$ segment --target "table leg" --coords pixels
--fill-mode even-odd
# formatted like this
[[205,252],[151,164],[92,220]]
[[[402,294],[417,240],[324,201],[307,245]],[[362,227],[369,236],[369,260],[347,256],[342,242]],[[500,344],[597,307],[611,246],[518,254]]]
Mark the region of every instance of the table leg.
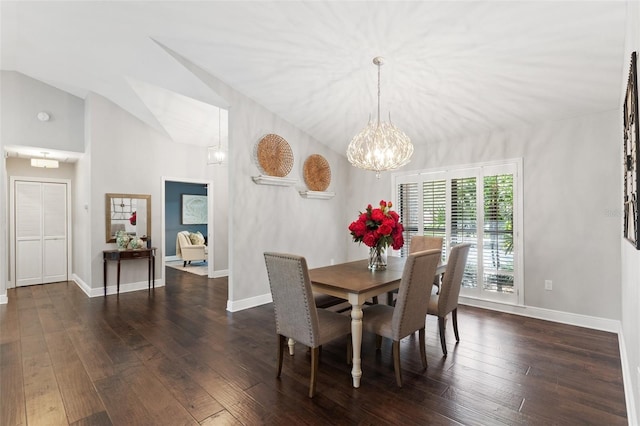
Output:
[[289,354],[292,356],[294,355],[294,350],[295,340],[291,338],[288,339]]
[[151,285],[151,270],[152,256],[150,255],[148,259],[148,288],[150,291]]
[[120,259],[118,259],[117,266],[117,294],[119,294],[120,281],[120,277],[121,265]]
[[362,317],[363,319],[362,305],[353,303],[351,313],[351,327],[352,341],[353,357],[352,362],[353,364],[352,369],[353,387],[358,388],[360,385],[360,380],[362,375],[361,364],[361,353],[362,331]]
[[107,262],[106,258],[104,259],[103,260],[103,273],[104,291],[104,295],[106,298],[107,292]]
[[152,257],[152,283],[154,290],[155,288],[155,251],[154,251],[151,253]]

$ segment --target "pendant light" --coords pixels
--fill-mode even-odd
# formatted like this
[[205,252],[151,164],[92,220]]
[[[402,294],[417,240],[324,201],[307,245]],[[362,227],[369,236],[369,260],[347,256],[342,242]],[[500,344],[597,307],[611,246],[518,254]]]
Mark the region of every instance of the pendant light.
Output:
[[221,120],[221,110],[219,107],[219,111],[218,136],[218,142],[217,146],[213,146],[208,148],[208,164],[221,165],[226,161],[227,157],[227,153],[222,146],[221,137],[221,129],[222,125]]
[[410,139],[406,134],[391,123],[390,116],[388,122],[380,121],[380,69],[384,62],[384,57],[374,57],[373,62],[378,68],[377,117],[375,121],[370,120],[366,127],[353,137],[347,149],[347,158],[352,165],[361,169],[375,171],[378,179],[382,171],[397,169],[405,165],[410,161],[414,149]]

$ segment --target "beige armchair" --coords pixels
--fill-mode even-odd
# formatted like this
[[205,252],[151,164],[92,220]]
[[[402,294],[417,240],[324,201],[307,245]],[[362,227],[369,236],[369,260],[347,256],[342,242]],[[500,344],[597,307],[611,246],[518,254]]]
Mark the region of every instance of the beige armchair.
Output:
[[205,244],[193,244],[190,238],[190,231],[182,231],[177,234],[176,245],[176,255],[184,261],[184,267],[193,261],[207,260],[208,249]]

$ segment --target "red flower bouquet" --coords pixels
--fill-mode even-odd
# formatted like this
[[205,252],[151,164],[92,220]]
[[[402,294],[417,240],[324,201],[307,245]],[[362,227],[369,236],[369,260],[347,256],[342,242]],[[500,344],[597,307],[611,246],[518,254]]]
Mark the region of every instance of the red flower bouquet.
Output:
[[[399,217],[397,213],[391,209],[393,203],[381,200],[378,208],[374,208],[370,205],[368,205],[365,212],[361,212],[357,220],[350,224],[349,229],[353,238],[354,242],[362,242],[366,245],[371,248],[369,269],[383,269],[386,264],[386,248],[391,245],[394,250],[399,250],[404,244],[403,233],[404,229],[403,226],[399,221]],[[385,258],[378,261],[380,267],[372,266],[372,256],[380,257],[381,255]]]

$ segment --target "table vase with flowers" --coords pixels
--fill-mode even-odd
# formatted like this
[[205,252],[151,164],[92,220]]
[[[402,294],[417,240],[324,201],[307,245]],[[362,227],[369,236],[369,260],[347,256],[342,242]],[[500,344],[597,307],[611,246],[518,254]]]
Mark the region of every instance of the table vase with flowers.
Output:
[[370,248],[369,255],[368,268],[373,271],[382,270],[386,269],[387,263],[387,247],[391,245],[394,250],[399,250],[404,244],[403,234],[404,230],[403,226],[399,220],[399,215],[391,209],[393,203],[381,200],[378,207],[374,208],[369,204],[364,212],[360,212],[358,219],[350,224],[349,229],[353,238],[354,242],[364,243]]

